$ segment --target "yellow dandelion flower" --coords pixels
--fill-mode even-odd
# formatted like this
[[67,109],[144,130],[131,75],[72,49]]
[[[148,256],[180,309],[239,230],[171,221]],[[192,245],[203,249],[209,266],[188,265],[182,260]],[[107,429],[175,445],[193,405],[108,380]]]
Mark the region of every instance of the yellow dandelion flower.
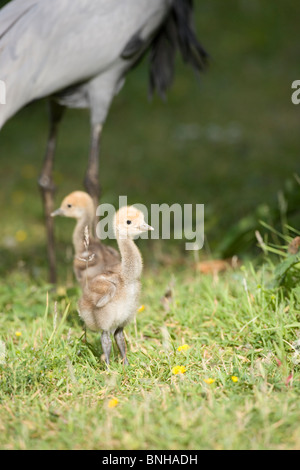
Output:
[[66,294],[66,288],[62,286],[58,286],[56,292],[58,296],[65,296]]
[[15,239],[19,242],[24,242],[27,238],[27,233],[23,230],[18,230],[15,235]]
[[15,334],[15,336],[20,337],[22,336],[22,333],[20,331],[16,331]]
[[239,380],[237,376],[231,376],[231,380],[235,383],[239,381],[237,380]]
[[184,344],[182,345],[177,348],[177,351],[182,352],[180,351],[185,351],[191,348],[190,347],[188,344]]
[[184,366],[176,366],[172,368],[172,374],[176,375],[178,374],[182,374],[186,372],[186,367]]
[[112,399],[108,402],[108,408],[114,408],[118,405],[119,401],[118,399],[114,398]]
[[208,379],[204,379],[204,381],[206,384],[210,384],[209,385],[214,383],[215,381],[215,379],[211,378],[206,378]]
[[138,308],[137,312],[138,310],[138,313],[140,313],[144,311],[145,309],[145,307],[146,306],[142,305]]

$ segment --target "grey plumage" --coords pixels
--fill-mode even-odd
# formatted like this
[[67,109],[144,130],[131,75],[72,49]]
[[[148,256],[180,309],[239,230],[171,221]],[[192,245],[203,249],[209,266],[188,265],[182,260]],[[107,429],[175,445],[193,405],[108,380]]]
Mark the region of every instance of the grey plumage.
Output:
[[146,41],[159,25],[167,13],[169,0],[122,0],[46,0],[15,0],[1,10],[0,15],[1,30],[0,49],[0,63],[1,79],[5,81],[7,89],[7,105],[1,108],[0,126],[23,106],[33,100],[46,96],[54,95],[59,103],[69,107],[90,107],[92,123],[104,123],[112,99],[122,86],[124,74],[136,57],[126,60],[121,57],[124,46],[137,30],[141,31],[142,38]]
[[52,172],[57,130],[64,107],[90,108],[92,134],[90,155],[85,181],[87,189],[97,204],[99,195],[98,160],[100,134],[113,98],[123,86],[127,72],[150,50],[150,81],[149,88],[151,96],[155,91],[164,96],[173,79],[175,51],[179,49],[185,61],[198,70],[203,69],[208,55],[197,40],[192,23],[193,0],[13,0],[0,10],[0,79],[6,83],[6,105],[0,106],[0,127],[21,108],[32,101],[44,97],[50,97],[50,133],[43,170],[39,181],[43,194],[48,233],[49,254],[50,264],[54,265],[53,246],[53,239],[50,215],[53,210],[53,189]]
[[173,74],[173,61],[175,50],[179,48],[185,61],[190,62],[195,68],[202,69],[208,56],[196,38],[191,21],[192,4],[190,0],[79,0],[14,0],[0,10],[0,78],[5,81],[7,89],[7,105],[0,110],[0,127],[22,107],[31,101],[42,97],[54,95],[58,102],[68,107],[90,107],[92,123],[104,123],[112,98],[119,90],[123,84],[123,79],[127,72],[146,51],[151,47],[150,68],[150,89],[152,94],[156,88],[160,94],[164,94],[171,82]]

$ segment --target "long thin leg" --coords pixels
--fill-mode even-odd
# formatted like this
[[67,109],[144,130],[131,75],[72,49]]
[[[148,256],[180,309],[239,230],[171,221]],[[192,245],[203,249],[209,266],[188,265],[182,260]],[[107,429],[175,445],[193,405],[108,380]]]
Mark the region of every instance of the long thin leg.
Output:
[[50,216],[54,209],[53,204],[53,197],[55,190],[53,179],[53,175],[54,157],[56,145],[58,126],[63,114],[65,108],[51,100],[49,103],[49,112],[50,126],[47,146],[42,169],[38,182],[41,192],[43,201],[47,238],[47,249],[49,265],[49,275],[51,284],[56,282],[56,260],[55,253],[54,230],[54,224],[53,217]]
[[123,328],[119,328],[115,331],[114,335],[116,342],[122,357],[124,364],[127,365],[129,364],[126,355],[126,344],[123,331]]
[[111,348],[112,344],[109,332],[105,331],[103,331],[101,337],[101,343],[103,351],[105,357],[105,361],[108,366],[109,364],[109,363]]
[[101,187],[99,181],[99,160],[100,144],[100,140],[102,129],[102,124],[94,124],[92,127],[91,143],[88,163],[87,170],[85,175],[84,184],[87,191],[92,198],[96,207],[98,206],[101,193]]

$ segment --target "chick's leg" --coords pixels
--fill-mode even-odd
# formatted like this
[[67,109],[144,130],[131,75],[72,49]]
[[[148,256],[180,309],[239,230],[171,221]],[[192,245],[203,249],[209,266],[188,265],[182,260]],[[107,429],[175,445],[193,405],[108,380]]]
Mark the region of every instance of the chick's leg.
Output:
[[128,365],[129,363],[126,356],[126,344],[123,331],[123,328],[119,328],[115,331],[114,335],[115,339],[116,342],[122,357],[123,361],[125,365]]
[[105,357],[105,361],[108,366],[109,364],[109,363],[111,348],[112,344],[109,332],[107,331],[103,331],[101,337],[101,343],[103,351]]

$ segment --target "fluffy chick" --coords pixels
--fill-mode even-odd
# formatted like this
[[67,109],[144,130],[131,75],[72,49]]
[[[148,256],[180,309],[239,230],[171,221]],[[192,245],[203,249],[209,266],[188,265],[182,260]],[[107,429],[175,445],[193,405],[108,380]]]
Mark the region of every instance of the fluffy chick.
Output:
[[77,221],[73,234],[73,243],[75,254],[74,253],[73,267],[76,278],[82,288],[92,279],[97,275],[103,272],[114,271],[120,262],[120,257],[118,251],[109,246],[102,244],[101,241],[94,236],[94,231],[96,220],[96,209],[92,199],[86,192],[80,191],[75,191],[65,197],[61,204],[60,208],[53,212],[51,215],[56,217],[58,215],[76,219]]
[[123,328],[132,320],[137,310],[140,291],[140,281],[143,265],[141,254],[133,240],[138,235],[153,228],[145,222],[143,213],[132,206],[127,206],[120,209],[114,217],[114,230],[121,255],[121,262],[115,273],[108,272],[96,276],[86,287],[78,304],[79,314],[88,328],[94,331],[102,330],[101,341],[106,363],[109,364],[111,345],[110,335],[113,333],[124,363],[128,364]]

